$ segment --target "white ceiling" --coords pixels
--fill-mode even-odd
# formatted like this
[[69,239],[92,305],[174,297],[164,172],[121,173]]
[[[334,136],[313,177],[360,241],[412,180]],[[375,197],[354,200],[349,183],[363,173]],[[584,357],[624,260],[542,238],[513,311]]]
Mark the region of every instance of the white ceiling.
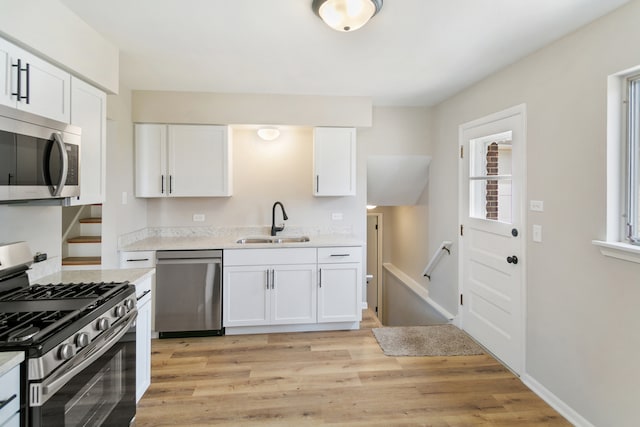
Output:
[[218,92],[231,93],[334,95],[371,96],[375,105],[433,105],[482,78],[620,6],[629,0],[386,0],[382,9],[364,28],[351,33],[336,32],[325,25],[311,10],[311,0],[60,0],[121,50],[121,80],[132,89]]

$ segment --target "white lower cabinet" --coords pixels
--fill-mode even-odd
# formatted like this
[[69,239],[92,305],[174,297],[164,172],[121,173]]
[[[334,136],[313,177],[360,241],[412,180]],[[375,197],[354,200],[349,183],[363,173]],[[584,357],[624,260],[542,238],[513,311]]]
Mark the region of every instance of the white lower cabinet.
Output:
[[[145,276],[145,277],[133,283],[136,288],[136,292],[138,315],[136,321],[136,402],[138,402],[151,384],[151,340],[154,316],[153,315],[154,299],[152,298],[155,287],[155,274]],[[131,252],[120,252],[120,268],[155,268],[155,251],[129,251]]]
[[223,307],[224,318],[223,323],[225,327],[316,323],[316,274],[317,268],[315,260],[315,248],[306,248],[299,250],[286,248],[284,249],[253,249],[229,250],[224,252]]
[[20,378],[20,364],[19,362],[7,371],[0,375],[0,427],[18,427],[21,425],[20,412],[21,387]]
[[362,247],[328,247],[318,249],[318,265],[319,275],[318,298],[318,323],[360,321],[362,317],[361,307],[362,295]]
[[292,324],[316,322],[316,264],[302,264],[300,265],[254,266],[238,266],[225,268],[225,286],[223,292],[225,296],[225,327]]
[[[152,312],[151,301],[151,279],[146,279],[150,282],[142,285],[149,293],[138,297],[138,316],[136,322],[136,402],[138,402],[151,384],[151,317]],[[137,283],[135,288],[139,289]]]
[[[360,247],[346,248],[286,248],[264,249],[236,249],[224,251],[223,308],[223,324],[228,334],[258,332],[254,329],[246,329],[241,333],[243,327],[303,327],[295,330],[313,330],[315,325],[334,323],[343,327],[361,320],[362,274]],[[277,332],[278,328],[266,330]]]

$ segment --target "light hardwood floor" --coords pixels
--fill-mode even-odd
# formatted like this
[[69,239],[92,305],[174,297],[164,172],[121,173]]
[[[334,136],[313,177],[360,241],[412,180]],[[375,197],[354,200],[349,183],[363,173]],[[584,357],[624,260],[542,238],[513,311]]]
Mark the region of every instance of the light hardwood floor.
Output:
[[385,357],[370,330],[378,325],[370,312],[365,311],[360,331],[319,332],[154,340],[152,344],[152,384],[138,405],[136,426],[178,425],[182,426],[239,425],[284,426],[319,425],[393,426],[400,425],[447,426],[488,425],[512,426],[571,425],[526,387],[509,371],[489,355],[445,357]]

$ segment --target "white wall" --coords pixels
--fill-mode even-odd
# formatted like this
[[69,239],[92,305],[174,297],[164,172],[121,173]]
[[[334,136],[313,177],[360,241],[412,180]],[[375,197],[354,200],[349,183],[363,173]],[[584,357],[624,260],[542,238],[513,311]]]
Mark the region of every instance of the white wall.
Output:
[[[117,242],[118,236],[145,228],[147,223],[147,211],[146,200],[134,198],[134,137],[133,124],[131,118],[131,89],[121,86],[118,95],[109,95],[107,101],[107,139],[106,194],[102,209],[103,220],[102,225],[102,262],[103,268],[118,268],[119,264],[117,249]],[[123,203],[123,193],[126,193],[126,203]]]
[[[442,103],[434,109],[433,160],[431,166],[429,240],[432,248],[440,241],[457,235],[458,143],[458,126],[466,122],[521,103],[527,104],[528,147],[527,156],[527,199],[544,200],[544,212],[527,212],[527,230],[534,224],[542,224],[544,241],[540,243],[527,242],[527,302],[526,373],[593,425],[604,426],[637,425],[640,373],[636,357],[640,352],[640,317],[638,313],[640,265],[602,256],[591,240],[605,238],[606,132],[607,76],[640,63],[640,50],[632,48],[640,38],[640,1],[636,0],[607,16],[524,59]],[[454,244],[453,255],[433,278],[429,288],[431,297],[450,311],[457,312],[457,249]]]

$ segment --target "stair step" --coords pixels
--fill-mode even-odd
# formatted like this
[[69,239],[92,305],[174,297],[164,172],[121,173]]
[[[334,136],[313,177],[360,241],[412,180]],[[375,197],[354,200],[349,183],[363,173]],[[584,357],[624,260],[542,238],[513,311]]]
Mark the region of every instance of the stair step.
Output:
[[72,266],[93,265],[101,265],[101,257],[67,257],[62,259],[62,266]]
[[79,220],[80,223],[83,224],[101,224],[102,222],[102,218],[98,217],[91,217],[89,218],[84,218]]
[[76,237],[70,238],[66,241],[69,243],[101,243],[101,236],[78,236]]

